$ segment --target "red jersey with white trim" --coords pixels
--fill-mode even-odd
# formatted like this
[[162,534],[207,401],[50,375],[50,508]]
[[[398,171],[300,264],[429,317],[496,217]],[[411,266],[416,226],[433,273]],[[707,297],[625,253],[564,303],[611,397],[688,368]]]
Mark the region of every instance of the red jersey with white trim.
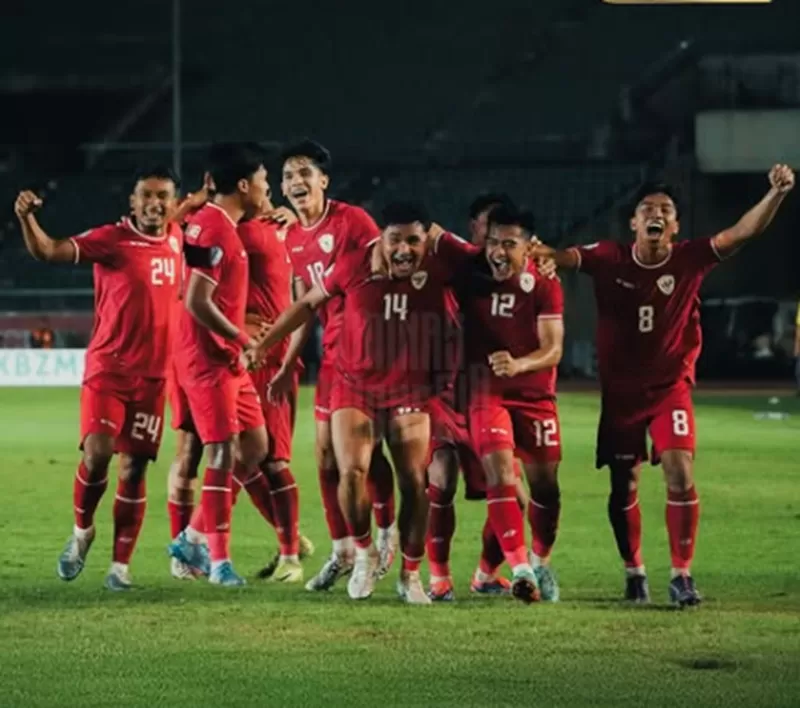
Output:
[[468,280],[463,280],[457,292],[464,318],[465,337],[464,354],[468,379],[472,387],[489,388],[485,391],[505,398],[531,400],[555,398],[557,371],[555,367],[520,374],[513,377],[499,377],[494,375],[488,362],[489,357],[493,352],[508,351],[514,359],[526,356],[541,348],[537,327],[538,321],[548,319],[559,320],[563,318],[564,301],[562,288],[559,279],[542,277],[535,263],[529,259],[521,273],[503,281],[494,280],[483,252],[473,260]]
[[637,260],[633,245],[607,241],[574,248],[579,258],[579,268],[593,277],[598,316],[597,329],[597,359],[602,388],[606,391],[635,393],[647,389],[666,387],[681,381],[694,383],[696,362],[701,350],[700,303],[699,292],[703,279],[720,260],[711,238],[674,243],[668,255],[660,264],[646,265]]
[[[246,312],[256,314],[270,322],[274,322],[280,314],[292,304],[291,283],[292,271],[285,245],[286,231],[274,223],[263,219],[253,219],[239,225],[238,234],[248,256],[249,266],[249,283],[246,308]],[[282,361],[289,343],[288,337],[269,351],[267,361],[278,364]]]
[[340,331],[336,361],[337,373],[351,386],[361,392],[368,392],[377,399],[377,407],[389,407],[406,404],[410,396],[420,400],[429,394],[432,382],[432,352],[440,340],[447,317],[445,295],[462,266],[474,252],[474,248],[451,234],[443,234],[426,254],[419,269],[410,278],[398,279],[373,271],[373,253],[378,244],[346,254],[335,263],[333,268],[322,280],[321,287],[329,296],[343,296],[343,316],[348,325]]
[[[328,200],[324,215],[317,224],[305,228],[299,223],[292,224],[287,231],[285,245],[291,262],[295,277],[300,278],[307,290],[319,284],[338,259],[352,250],[363,248],[379,235],[380,231],[373,219],[361,208],[334,200]],[[326,302],[317,312],[323,329],[322,351],[324,359],[332,356],[338,341],[343,321],[344,304],[340,297],[335,297]]]
[[[248,256],[237,233],[237,224],[217,205],[208,203],[188,218],[185,230],[185,249],[187,272],[187,283],[193,272],[217,285],[211,298],[221,312],[239,329],[244,329],[248,284]],[[228,372],[238,373],[243,369],[239,360],[242,348],[239,343],[217,335],[197,321],[184,307],[180,312],[175,347],[175,363],[177,371],[188,380],[210,386]]]
[[127,216],[115,224],[95,228],[71,239],[75,247],[75,262],[92,262],[95,288],[94,305],[95,312],[93,332],[86,355],[84,381],[103,373],[159,379],[165,378],[169,359],[172,310],[178,296],[182,233],[177,225],[169,224],[164,235],[159,237],[143,234]]

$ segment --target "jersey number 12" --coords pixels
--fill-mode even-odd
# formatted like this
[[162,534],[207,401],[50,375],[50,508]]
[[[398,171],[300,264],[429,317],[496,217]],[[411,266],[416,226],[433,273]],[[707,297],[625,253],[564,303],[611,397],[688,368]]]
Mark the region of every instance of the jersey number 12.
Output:
[[492,293],[491,311],[491,315],[507,318],[511,318],[513,315],[513,310],[515,303],[515,293]]

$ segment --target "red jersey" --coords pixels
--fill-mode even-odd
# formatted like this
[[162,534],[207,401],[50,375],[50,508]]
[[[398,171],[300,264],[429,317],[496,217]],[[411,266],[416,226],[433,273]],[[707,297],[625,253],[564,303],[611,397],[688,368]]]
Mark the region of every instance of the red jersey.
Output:
[[336,360],[337,373],[354,389],[373,395],[379,402],[377,407],[390,407],[406,403],[410,396],[418,399],[430,395],[433,351],[439,340],[447,318],[445,295],[462,265],[474,252],[473,247],[450,234],[443,234],[430,249],[419,269],[408,279],[398,279],[374,272],[372,264],[373,252],[377,245],[348,253],[336,262],[331,272],[324,276],[320,285],[324,292],[331,297],[343,295],[343,317],[347,324],[340,332]]
[[704,278],[720,260],[711,238],[674,243],[666,258],[659,264],[647,265],[638,261],[633,245],[607,241],[575,248],[579,258],[579,268],[593,277],[598,316],[597,329],[597,355],[600,378],[603,389],[613,392],[632,392],[668,386],[683,380],[694,383],[696,361],[702,348],[698,292]]
[[169,355],[171,314],[174,302],[178,297],[180,257],[183,236],[177,225],[169,224],[166,233],[159,237],[144,234],[126,217],[116,224],[92,229],[71,239],[75,247],[75,262],[90,262],[94,264],[95,304],[94,328],[86,355],[84,381],[103,373],[159,379],[165,378]]
[[[259,219],[253,219],[239,225],[238,234],[248,256],[249,266],[249,284],[246,308],[247,312],[256,314],[270,322],[274,322],[291,304],[291,267],[285,246],[285,232],[282,228],[270,221]],[[268,362],[280,364],[288,347],[288,337],[269,351]]]
[[[247,254],[237,233],[237,224],[217,205],[208,203],[188,218],[185,230],[187,278],[194,272],[216,284],[212,299],[221,312],[239,329],[244,329],[248,279],[248,261]],[[211,386],[223,372],[240,373],[241,344],[217,335],[199,323],[185,308],[179,314],[177,338],[175,345],[175,363],[177,371],[189,380]]]
[[530,258],[521,273],[501,282],[494,280],[485,256],[482,252],[473,262],[468,281],[462,279],[458,294],[464,318],[465,337],[464,352],[466,369],[471,386],[486,387],[487,391],[505,398],[527,400],[554,399],[557,374],[557,367],[519,374],[513,377],[496,377],[487,361],[491,353],[507,350],[514,359],[525,356],[541,348],[537,326],[540,320],[551,319],[562,320],[565,300],[559,279],[542,277],[535,263]]
[[[319,284],[337,260],[350,251],[364,247],[380,234],[380,230],[372,218],[361,208],[329,199],[323,216],[314,226],[304,227],[298,223],[293,224],[287,231],[285,243],[294,273],[294,277],[301,279],[307,290]],[[342,325],[343,303],[341,298],[335,297],[325,303],[318,312],[323,331],[322,351],[325,359],[334,353]]]

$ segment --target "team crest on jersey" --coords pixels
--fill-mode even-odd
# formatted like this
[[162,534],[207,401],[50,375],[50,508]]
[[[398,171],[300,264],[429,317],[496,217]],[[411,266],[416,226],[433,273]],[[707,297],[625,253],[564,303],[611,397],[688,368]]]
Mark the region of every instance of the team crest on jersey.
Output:
[[426,271],[417,271],[411,275],[410,280],[413,287],[418,290],[421,290],[426,284],[428,275]]
[[328,254],[332,252],[334,245],[334,238],[332,234],[324,234],[319,237],[318,242],[320,247],[323,252]]
[[197,224],[191,224],[185,228],[185,232],[186,238],[192,240],[196,240],[199,236],[202,230],[202,228]]
[[285,242],[286,238],[286,231],[288,231],[284,228],[276,231],[276,236],[279,242]]
[[525,272],[519,275],[519,285],[522,291],[526,293],[530,293],[534,289],[535,283],[535,279],[533,275],[529,272]]
[[177,238],[174,236],[170,236],[168,239],[168,243],[173,252],[177,254],[180,252],[180,245]]
[[674,290],[675,284],[675,280],[674,276],[670,275],[663,275],[659,277],[656,284],[661,292],[666,295],[671,295]]
[[210,248],[209,255],[209,261],[212,267],[218,266],[224,256],[223,249],[220,247],[215,246]]

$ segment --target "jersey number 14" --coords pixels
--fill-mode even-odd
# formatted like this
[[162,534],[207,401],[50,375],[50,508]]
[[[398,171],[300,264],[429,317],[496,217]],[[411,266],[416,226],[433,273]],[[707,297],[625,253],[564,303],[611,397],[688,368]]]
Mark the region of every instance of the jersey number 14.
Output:
[[388,293],[384,295],[384,317],[387,321],[396,317],[403,321],[407,320],[408,308],[408,298],[407,294],[395,293],[390,294]]

